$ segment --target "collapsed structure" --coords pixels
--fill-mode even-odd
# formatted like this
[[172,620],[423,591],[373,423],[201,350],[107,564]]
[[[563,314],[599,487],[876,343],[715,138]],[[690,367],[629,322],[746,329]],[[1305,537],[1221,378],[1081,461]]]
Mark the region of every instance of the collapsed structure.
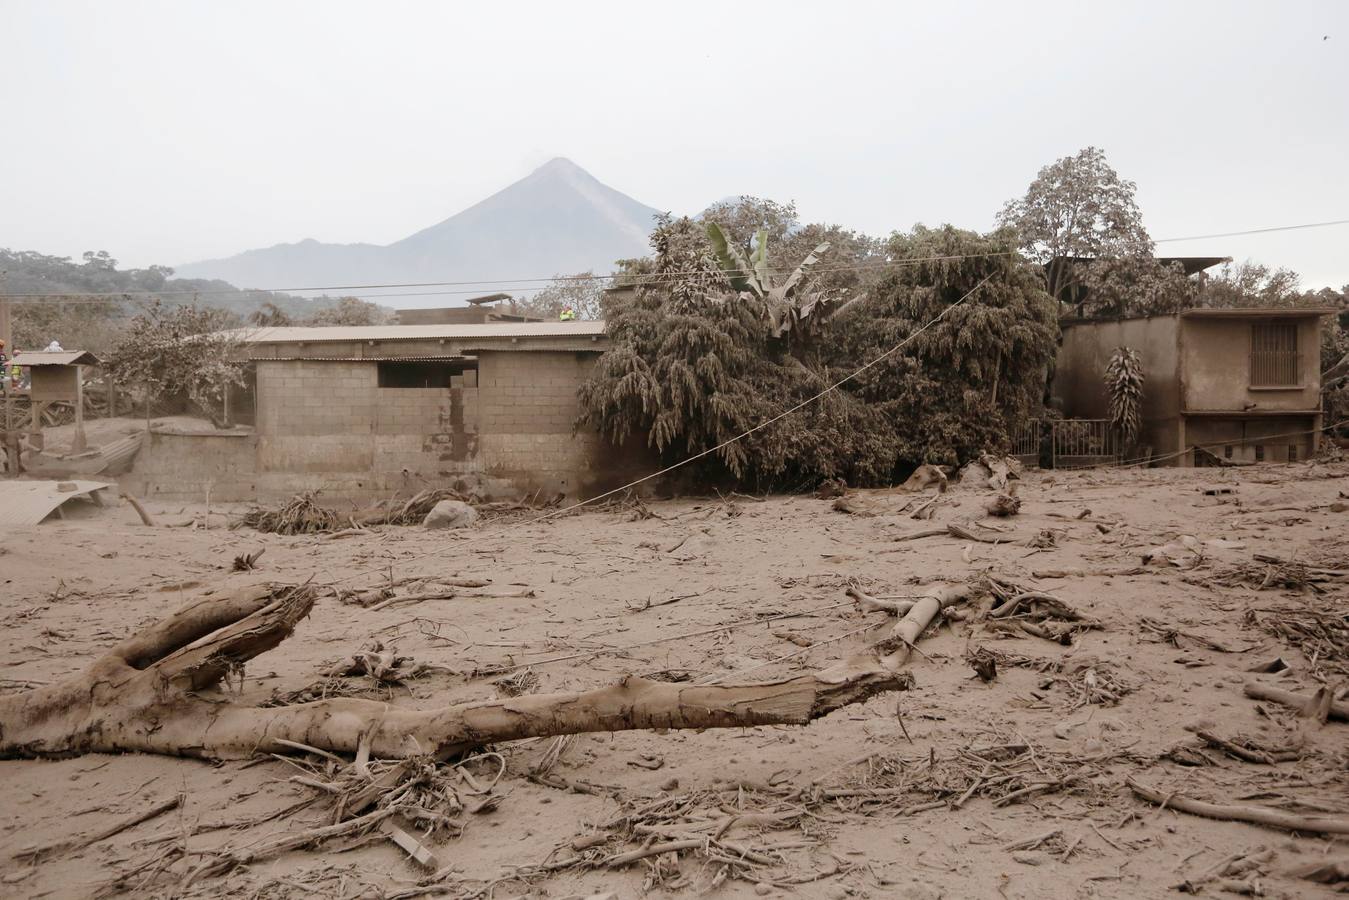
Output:
[[245,501],[322,489],[326,496],[362,501],[383,498],[398,490],[461,481],[495,492],[588,495],[624,482],[645,458],[641,448],[616,448],[593,432],[575,430],[578,385],[606,346],[604,322],[454,322],[412,325],[254,328],[236,332],[249,363],[249,385],[229,398],[233,418],[253,428],[184,432],[155,428],[125,482],[133,490],[156,498],[199,498],[207,488],[221,501]]

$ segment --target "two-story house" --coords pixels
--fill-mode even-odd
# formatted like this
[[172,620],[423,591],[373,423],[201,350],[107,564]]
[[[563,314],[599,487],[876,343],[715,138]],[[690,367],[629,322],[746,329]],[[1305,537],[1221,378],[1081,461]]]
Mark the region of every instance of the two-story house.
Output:
[[1162,464],[1189,466],[1212,461],[1212,457],[1235,462],[1283,462],[1303,460],[1316,451],[1320,419],[1320,333],[1322,317],[1333,314],[1332,310],[1254,308],[1246,309],[1193,309],[1170,315],[1104,320],[1064,320],[1052,391],[1066,417],[1102,420],[1108,417],[1109,397],[1103,375],[1114,348],[1126,346],[1140,353],[1144,374],[1142,445]]

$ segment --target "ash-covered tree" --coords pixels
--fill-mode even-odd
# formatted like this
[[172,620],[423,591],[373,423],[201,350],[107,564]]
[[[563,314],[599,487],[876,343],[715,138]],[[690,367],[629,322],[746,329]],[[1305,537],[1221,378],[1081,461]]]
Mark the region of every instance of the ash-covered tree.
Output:
[[229,426],[222,416],[224,393],[228,386],[243,384],[243,366],[238,353],[242,340],[238,334],[224,331],[238,324],[236,316],[225,311],[187,305],[167,306],[156,300],[149,303],[132,319],[121,341],[104,361],[106,370],[120,383],[146,391],[148,401],[183,395],[219,427]]
[[523,315],[536,316],[546,320],[557,320],[563,311],[569,308],[573,311],[577,320],[596,321],[603,319],[602,289],[607,285],[608,281],[588,270],[572,276],[556,275],[550,283],[528,299],[516,301],[516,308]]
[[1102,150],[1089,146],[1074,156],[1064,157],[1041,169],[1023,197],[1009,201],[998,216],[998,225],[1014,229],[1021,249],[1032,259],[1044,265],[1049,294],[1062,302],[1074,303],[1085,276],[1085,267],[1073,263],[1078,259],[1133,257],[1151,258],[1153,247],[1135,199],[1136,183],[1123,179],[1108,163]]
[[836,225],[801,222],[795,205],[751,196],[741,197],[712,204],[697,217],[703,223],[716,222],[729,241],[748,248],[759,231],[765,231],[775,262],[774,275],[782,276],[789,273],[780,267],[795,265],[792,261],[805,259],[819,244],[829,243],[831,249],[826,263],[813,269],[811,282],[814,290],[828,293],[842,303],[859,295],[883,273],[885,241]]
[[1335,432],[1342,435],[1349,434],[1349,425],[1340,425],[1336,423],[1349,422],[1349,330],[1342,326],[1338,320],[1330,319],[1324,323],[1321,353],[1321,374],[1323,408],[1327,425],[1336,425]]
[[54,296],[19,299],[12,303],[13,349],[40,350],[54,340],[67,349],[87,350],[101,356],[117,343],[128,318],[124,312],[125,302],[116,299],[96,297],[75,299]]
[[1248,259],[1242,263],[1226,262],[1219,271],[1204,278],[1195,305],[1212,308],[1266,307],[1278,308],[1319,305],[1321,301],[1315,293],[1305,294],[1299,290],[1300,278],[1297,272],[1287,268],[1272,268]]
[[386,324],[389,319],[389,311],[378,305],[353,296],[345,296],[337,299],[334,304],[313,314],[304,324],[314,326],[365,326]]
[[1185,274],[1183,266],[1177,262],[1166,263],[1148,256],[1130,256],[1109,256],[1096,259],[1083,268],[1076,310],[1078,314],[1093,317],[1120,317],[1134,315],[1159,315],[1173,313],[1196,305],[1200,284]]
[[[766,363],[761,354],[768,340],[767,315],[757,300],[725,302],[731,287],[717,265],[700,227],[690,218],[675,219],[664,215],[650,237],[654,258],[634,299],[606,321],[611,346],[579,389],[583,423],[592,424],[617,444],[638,437],[670,462],[713,449],[771,413],[769,402],[754,390],[753,377]],[[735,443],[716,450],[704,470],[718,463],[737,476],[747,473],[751,459],[742,443]]]
[[259,308],[248,315],[247,320],[250,325],[261,327],[284,327],[294,325],[294,320],[289,314],[272,301],[265,301]]
[[1006,449],[1012,425],[1039,413],[1058,337],[1057,312],[1036,266],[1015,252],[1015,235],[1006,229],[986,236],[948,226],[934,230],[919,226],[908,234],[894,234],[887,245],[892,265],[865,299],[839,312],[830,321],[830,378],[841,377],[864,363],[877,361],[851,381],[846,389],[884,424],[891,467],[903,469],[919,463],[960,464],[984,451]]
[[783,246],[801,226],[799,215],[794,202],[782,203],[767,199],[744,195],[735,198],[714,202],[696,217],[702,223],[716,222],[729,239],[740,245],[748,245],[757,233],[763,230],[774,247]]
[[[611,345],[581,388],[582,423],[592,425],[616,443],[639,439],[657,451],[662,462],[671,463],[706,453],[693,467],[705,480],[737,479],[760,486],[798,486],[801,480],[855,475],[860,459],[879,453],[871,433],[859,420],[867,411],[845,393],[833,394],[787,418],[770,424],[775,416],[825,387],[814,341],[808,339],[800,316],[774,317],[774,294],[792,276],[767,278],[766,289],[737,291],[716,259],[704,227],[689,218],[673,219],[666,215],[652,234],[653,258],[640,266],[644,279],[633,300],[610,311],[607,321]],[[790,296],[809,294],[809,273],[802,272]],[[730,439],[754,429],[743,441]]]
[[[1014,253],[1010,234],[985,237],[948,228],[893,237],[886,250],[898,263],[863,298],[844,305],[824,304],[833,317],[787,317],[788,330],[778,333],[785,317],[773,315],[773,291],[784,283],[775,275],[768,291],[735,291],[696,222],[666,219],[654,233],[652,275],[631,303],[608,317],[611,344],[582,388],[583,420],[614,440],[643,439],[669,464],[705,452],[696,465],[704,477],[730,476],[759,486],[794,488],[839,476],[854,484],[886,484],[907,465],[928,461],[957,463],[1006,444],[1009,423],[1037,409],[1057,335],[1054,306],[1035,267]],[[756,269],[757,241],[731,269]],[[987,282],[940,321],[929,323],[987,277]],[[836,390],[825,390],[867,363],[875,364]],[[815,290],[807,271],[795,292],[808,297]],[[932,256],[978,257],[934,262]],[[781,272],[769,255],[768,272]],[[894,348],[908,337],[914,340],[898,352]],[[747,430],[744,440],[726,443]],[[778,415],[805,403],[785,418]]]

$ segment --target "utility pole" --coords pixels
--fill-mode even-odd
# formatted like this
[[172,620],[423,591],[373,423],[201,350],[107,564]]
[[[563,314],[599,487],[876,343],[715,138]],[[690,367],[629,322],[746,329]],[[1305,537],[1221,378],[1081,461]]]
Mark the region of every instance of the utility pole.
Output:
[[[12,387],[9,367],[7,364],[0,373],[0,387],[3,391],[4,412],[3,450],[6,455],[8,477],[17,477],[20,468],[18,434],[14,431]],[[8,296],[0,293],[0,338],[6,355],[12,355],[14,351],[12,336],[11,301]]]

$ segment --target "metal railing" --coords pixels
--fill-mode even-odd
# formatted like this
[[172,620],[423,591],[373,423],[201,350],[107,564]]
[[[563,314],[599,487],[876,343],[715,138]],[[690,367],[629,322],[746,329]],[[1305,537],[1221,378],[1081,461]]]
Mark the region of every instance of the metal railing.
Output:
[[1013,427],[1011,438],[1011,455],[1027,467],[1039,466],[1041,461],[1041,449],[1043,441],[1043,420],[1037,418],[1025,420]]
[[1109,419],[1064,419],[1051,421],[1050,460],[1053,468],[1099,465],[1118,461],[1120,453],[1118,435]]

